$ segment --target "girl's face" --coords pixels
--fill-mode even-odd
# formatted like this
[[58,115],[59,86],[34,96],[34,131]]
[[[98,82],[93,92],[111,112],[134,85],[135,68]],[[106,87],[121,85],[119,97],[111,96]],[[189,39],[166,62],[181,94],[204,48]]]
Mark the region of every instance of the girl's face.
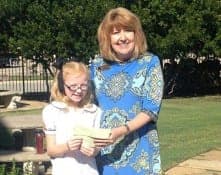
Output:
[[117,57],[120,61],[123,61],[131,58],[135,47],[135,38],[134,31],[126,30],[122,28],[120,29],[118,29],[114,27],[110,37],[111,41],[111,46],[115,53],[116,53]]
[[79,103],[83,100],[87,93],[88,87],[88,80],[86,75],[84,74],[79,75],[81,76],[74,76],[70,74],[66,76],[64,81],[65,93],[67,97],[69,97],[70,100],[72,100],[74,106],[78,106]]

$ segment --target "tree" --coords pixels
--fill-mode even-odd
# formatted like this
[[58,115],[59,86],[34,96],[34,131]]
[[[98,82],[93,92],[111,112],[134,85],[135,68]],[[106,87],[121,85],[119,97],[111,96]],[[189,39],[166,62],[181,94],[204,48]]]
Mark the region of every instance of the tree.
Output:
[[9,38],[13,36],[13,24],[14,26],[17,20],[18,22],[20,11],[20,9],[18,5],[17,4],[18,1],[16,0],[12,1],[8,1],[0,0],[0,24],[1,22],[0,29],[0,54],[4,54],[3,55],[8,53],[11,52],[9,48]]
[[92,56],[97,49],[96,36],[96,30],[101,19],[108,8],[113,7],[114,3],[110,1],[109,2],[103,1],[95,2],[92,0],[84,0],[80,1],[70,0],[61,1],[57,0],[46,1],[48,0],[36,1],[38,0],[28,2],[27,6],[25,6],[23,18],[13,27],[14,35],[10,40],[10,45],[15,51],[16,47],[20,47],[25,57],[31,59],[34,54],[38,60],[44,59],[48,62],[51,57],[55,54],[61,57],[69,57],[73,55],[80,57],[86,62],[89,57]]

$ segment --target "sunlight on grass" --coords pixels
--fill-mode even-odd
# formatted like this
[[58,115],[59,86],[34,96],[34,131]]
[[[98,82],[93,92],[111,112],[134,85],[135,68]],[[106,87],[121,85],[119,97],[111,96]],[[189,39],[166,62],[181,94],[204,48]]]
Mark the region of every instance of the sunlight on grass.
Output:
[[221,141],[220,137],[221,129],[221,106],[221,96],[208,96],[204,97],[186,98],[164,99],[163,101],[159,119],[158,123],[158,127],[161,147],[161,151],[162,165],[164,170],[170,168],[180,162],[198,154],[209,150],[217,147],[221,147]]

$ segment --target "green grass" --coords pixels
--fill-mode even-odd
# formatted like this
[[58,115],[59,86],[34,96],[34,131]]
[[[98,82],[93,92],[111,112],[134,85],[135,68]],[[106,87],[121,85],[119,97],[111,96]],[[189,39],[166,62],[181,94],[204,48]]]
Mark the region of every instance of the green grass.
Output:
[[163,101],[158,123],[158,127],[160,140],[161,150],[161,155],[163,170],[166,170],[183,161],[189,158],[212,149],[219,147],[221,147],[221,141],[220,137],[221,129],[221,96],[208,96],[204,97],[188,98],[164,99]]

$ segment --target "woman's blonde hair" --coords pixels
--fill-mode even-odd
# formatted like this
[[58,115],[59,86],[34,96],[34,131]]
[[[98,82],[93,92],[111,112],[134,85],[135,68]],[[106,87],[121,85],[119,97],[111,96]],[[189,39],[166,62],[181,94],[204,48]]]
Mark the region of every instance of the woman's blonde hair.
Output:
[[90,76],[89,75],[89,71],[86,65],[80,62],[71,61],[66,63],[65,63],[60,70],[57,70],[52,86],[51,91],[51,99],[57,101],[63,102],[68,104],[68,106],[72,102],[65,94],[60,88],[61,86],[64,90],[64,82],[65,78],[69,75],[72,75],[77,77],[79,76],[86,75],[88,82],[88,88],[87,93],[83,100],[80,102],[79,107],[82,107],[91,103],[91,95],[92,97],[91,86],[89,80]]
[[113,30],[114,26],[118,29],[122,29],[121,28],[128,30],[134,31],[135,37],[135,48],[132,55],[133,58],[137,58],[140,55],[145,53],[147,49],[147,44],[145,35],[142,28],[141,23],[139,19],[135,14],[125,8],[119,7],[118,8],[112,9],[108,12],[99,26],[97,33],[98,41],[99,42],[100,54],[107,60],[114,61],[118,60],[116,55],[113,50],[111,46],[110,35]]

